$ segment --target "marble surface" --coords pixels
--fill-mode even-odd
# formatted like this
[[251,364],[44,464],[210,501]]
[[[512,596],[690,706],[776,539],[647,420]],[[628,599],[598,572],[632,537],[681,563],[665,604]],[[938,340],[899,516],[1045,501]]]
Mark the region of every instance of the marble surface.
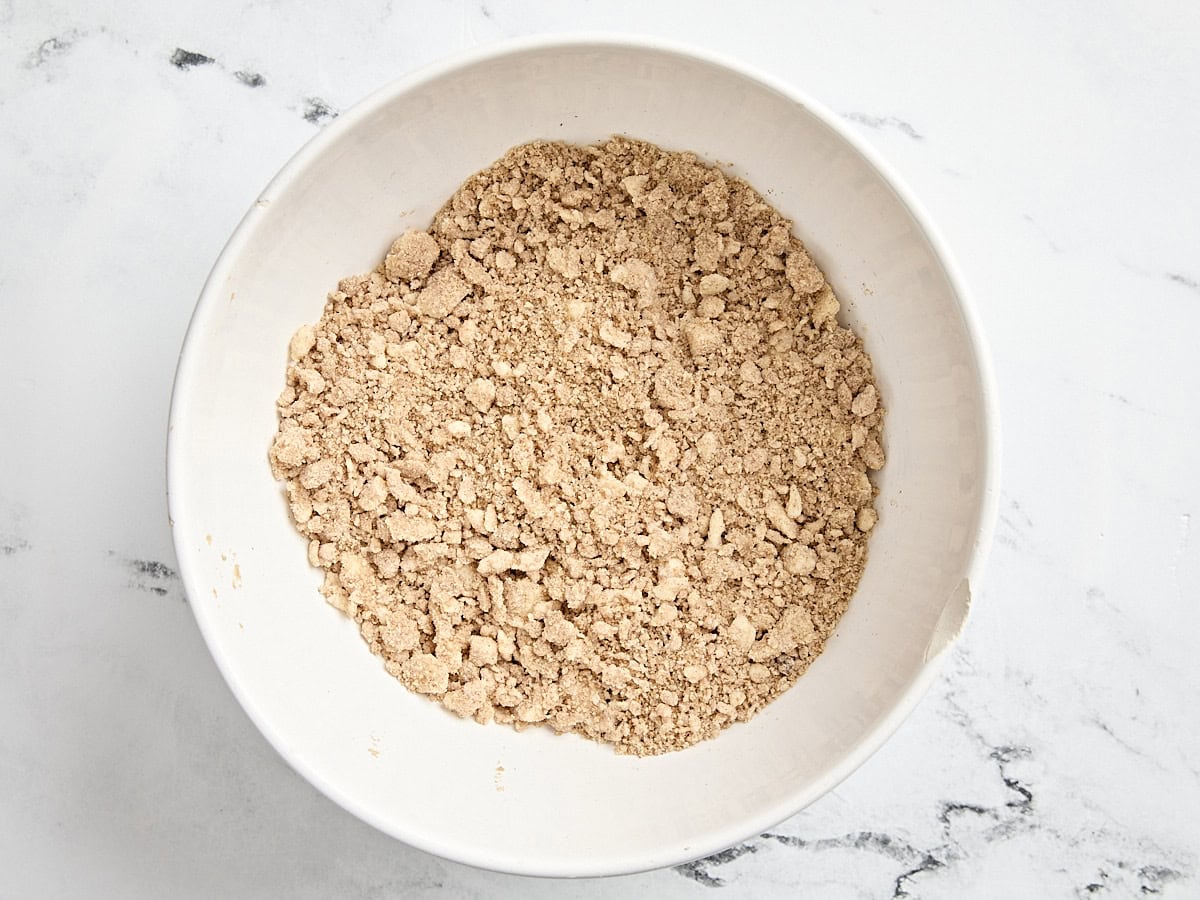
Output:
[[[1200,632],[1199,376],[1193,343],[1200,332],[1200,115],[1200,12],[1190,2],[1032,7],[993,0],[967,5],[608,3],[260,2],[0,0],[0,583],[0,897],[46,896],[693,897],[1200,896],[1200,671],[1193,645]],[[693,865],[616,879],[566,883],[499,876],[445,862],[396,843],[338,809],[283,764],[237,706],[206,652],[176,577],[164,502],[164,435],[175,357],[198,290],[226,238],[267,179],[316,130],[384,81],[458,49],[535,31],[634,31],[685,40],[751,60],[824,100],[893,162],[941,224],[975,293],[997,365],[1004,436],[1004,484],[998,536],[967,633],[922,705],[881,752],[835,792],[763,836]]]

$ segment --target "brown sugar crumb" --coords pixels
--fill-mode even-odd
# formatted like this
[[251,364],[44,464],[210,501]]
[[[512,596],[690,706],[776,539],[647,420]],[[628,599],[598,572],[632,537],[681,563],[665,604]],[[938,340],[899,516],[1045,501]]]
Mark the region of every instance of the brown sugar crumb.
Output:
[[293,339],[270,465],[285,484],[296,528],[309,539],[309,562],[325,570],[324,596],[358,623],[364,639],[399,681],[467,718],[575,732],[641,756],[685,748],[751,716],[795,682],[818,655],[854,591],[865,565],[868,534],[878,521],[869,472],[883,466],[883,404],[860,338],[837,321],[839,300],[784,218],[747,184],[685,154],[617,137],[597,147],[538,142],[517,147],[460,186],[427,231],[401,234],[375,272],[342,280],[316,326],[304,326]]

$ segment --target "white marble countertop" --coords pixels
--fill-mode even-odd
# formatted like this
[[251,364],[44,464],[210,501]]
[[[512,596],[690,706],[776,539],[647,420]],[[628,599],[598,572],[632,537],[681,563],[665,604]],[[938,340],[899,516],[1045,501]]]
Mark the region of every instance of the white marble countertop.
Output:
[[[1200,332],[1200,52],[1200,13],[1191,2],[1033,8],[1011,3],[867,5],[836,2],[736,4],[613,2],[329,3],[0,1],[0,470],[0,896],[216,896],[727,897],[1197,896],[1200,892],[1200,668],[1193,645],[1200,636],[1200,372],[1193,347]],[[967,634],[923,704],[880,753],[834,793],[763,836],[696,864],[625,878],[567,883],[498,876],[446,862],[399,844],[344,813],[284,765],[238,707],[206,652],[177,580],[164,504],[164,432],[177,350],[203,278],[240,216],[277,168],[328,119],[389,79],[460,48],[533,32],[602,29],[661,35],[738,55],[798,85],[844,115],[901,171],[944,230],[974,291],[995,358],[1003,419],[1004,487],[997,541]]]

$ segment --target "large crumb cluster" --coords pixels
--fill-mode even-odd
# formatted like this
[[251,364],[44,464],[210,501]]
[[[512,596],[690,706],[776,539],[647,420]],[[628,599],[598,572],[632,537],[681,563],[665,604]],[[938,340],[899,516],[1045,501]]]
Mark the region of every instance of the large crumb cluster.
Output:
[[631,754],[654,754],[686,747],[750,716],[792,684],[816,657],[858,584],[876,514],[868,471],[882,467],[882,407],[862,341],[837,321],[839,302],[785,219],[747,184],[686,154],[619,137],[597,147],[538,142],[519,147],[460,187],[427,231],[403,234],[374,273],[341,281],[318,322],[295,335],[270,463],[286,487],[295,524],[309,540],[309,561],[325,570],[324,596],[358,623],[365,640],[399,681],[464,717],[577,732]]

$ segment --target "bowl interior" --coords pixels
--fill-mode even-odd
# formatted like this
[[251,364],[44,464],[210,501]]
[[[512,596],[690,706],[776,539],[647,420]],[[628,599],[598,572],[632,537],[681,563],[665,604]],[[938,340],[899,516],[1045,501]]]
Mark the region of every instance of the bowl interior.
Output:
[[[966,613],[961,601],[989,500],[987,422],[979,359],[953,284],[921,224],[879,171],[820,114],[754,78],[701,58],[646,46],[579,43],[535,46],[485,55],[408,80],[366,101],[306,147],[256,203],[215,268],[188,334],[173,403],[169,481],[176,547],[194,612],[227,679],[255,722],[294,766],[334,799],[380,828],[422,848],[473,864],[525,873],[581,875],[633,871],[682,861],[723,847],[769,826],[829,789],[881,742],[916,700],[941,639]],[[373,268],[396,233],[425,225],[458,183],[517,143],[537,138],[592,142],[618,131],[729,164],[788,215],[843,299],[844,317],[865,337],[889,412],[885,433],[889,458],[880,478],[880,518],[860,589],[824,654],[795,687],[754,719],[688,751],[650,759],[625,758],[581,738],[475,725],[407,692],[367,651],[352,623],[326,604],[266,461],[291,333],[320,316],[326,292],[343,276]]]

